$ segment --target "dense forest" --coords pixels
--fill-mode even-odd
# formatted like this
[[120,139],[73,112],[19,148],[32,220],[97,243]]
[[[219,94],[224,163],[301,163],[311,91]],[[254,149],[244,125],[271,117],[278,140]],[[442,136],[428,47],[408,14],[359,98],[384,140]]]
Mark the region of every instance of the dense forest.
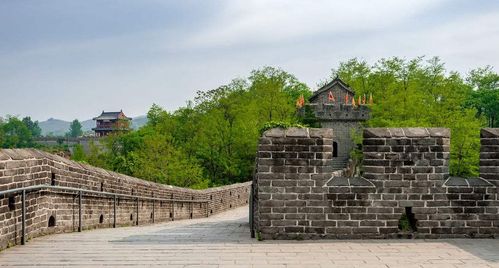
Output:
[[[312,93],[309,87],[294,76],[278,68],[265,67],[254,71],[245,79],[239,78],[215,89],[198,92],[196,98],[180,109],[170,113],[154,103],[149,111],[147,125],[137,130],[123,134],[111,136],[105,139],[105,151],[91,145],[91,152],[86,154],[77,146],[73,154],[74,159],[119,172],[157,182],[186,187],[201,188],[251,180],[258,139],[263,128],[275,125],[291,125],[296,124],[316,126],[313,116],[307,115],[303,118],[297,115],[296,100],[303,95],[306,101]],[[394,57],[380,60],[372,64],[357,58],[341,63],[322,84],[326,83],[337,76],[347,83],[360,95],[373,94],[372,119],[366,123],[366,127],[448,127],[452,130],[451,159],[451,171],[452,175],[469,176],[478,176],[479,146],[479,132],[481,127],[499,127],[499,75],[489,67],[472,70],[465,76],[445,69],[444,63],[437,58],[426,59],[422,57],[409,60]],[[0,140],[5,148],[10,144],[8,121],[0,122]]]
[[227,85],[211,90],[197,93],[197,97],[186,106],[172,113],[167,112],[157,105],[153,105],[149,111],[147,125],[136,131],[132,131],[126,134],[109,137],[106,142],[107,150],[99,151],[95,146],[86,157],[79,153],[77,159],[82,159],[92,164],[127,174],[157,182],[181,186],[199,188],[245,181],[249,180],[253,171],[257,143],[261,128],[268,122],[297,122],[295,102],[300,95],[310,96],[311,92],[309,88],[295,77],[279,69],[267,67],[252,72],[248,79],[236,79]]
[[499,127],[497,117],[499,113],[499,75],[489,67],[472,70],[467,76],[463,78],[458,72],[447,72],[443,62],[438,58],[432,58],[425,61],[423,57],[410,60],[405,60],[398,58],[382,59],[372,65],[360,60],[354,59],[340,64],[338,70],[333,71],[332,77],[339,76],[355,89],[357,94],[373,93],[375,103],[372,107],[372,119],[367,122],[367,126],[372,127],[446,127],[451,129],[451,154],[450,171],[452,175],[465,176],[477,176],[478,172],[480,142],[479,137],[481,127]]

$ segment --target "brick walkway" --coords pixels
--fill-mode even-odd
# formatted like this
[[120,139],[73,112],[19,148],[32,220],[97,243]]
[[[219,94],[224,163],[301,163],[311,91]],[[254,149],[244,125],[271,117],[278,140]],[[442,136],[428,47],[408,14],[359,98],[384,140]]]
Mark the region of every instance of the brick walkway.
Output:
[[0,266],[144,266],[183,267],[372,267],[436,267],[440,268],[451,267],[499,267],[499,240],[435,240],[431,241],[413,240],[323,241],[267,241],[259,242],[249,238],[247,219],[248,207],[242,207],[210,218],[180,221],[141,227],[130,227],[114,229],[103,229],[78,233],[63,234],[37,238],[31,241],[25,246],[19,246],[0,252]]

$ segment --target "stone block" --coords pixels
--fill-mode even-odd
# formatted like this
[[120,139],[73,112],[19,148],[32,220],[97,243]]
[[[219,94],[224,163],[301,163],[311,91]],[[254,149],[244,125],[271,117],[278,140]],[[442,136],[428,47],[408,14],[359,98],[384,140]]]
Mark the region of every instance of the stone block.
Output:
[[481,167],[492,166],[499,166],[499,159],[481,159],[480,161],[480,165]]
[[481,138],[499,138],[499,128],[484,128],[482,129],[480,134]]
[[404,137],[406,136],[402,128],[390,128],[389,130],[391,134],[391,137],[399,138]]
[[333,129],[329,128],[311,128],[310,127],[309,132],[310,137],[315,138],[333,139],[334,137],[333,133]]
[[289,233],[303,233],[305,231],[305,227],[301,226],[296,226],[292,227],[284,227],[284,232]]
[[416,138],[429,137],[430,135],[429,131],[425,128],[403,128],[403,130],[406,136],[410,138]]
[[285,130],[285,136],[288,137],[298,137],[300,138],[309,137],[308,128],[304,128],[290,127]]
[[263,133],[264,138],[265,137],[284,137],[285,135],[285,129],[281,128],[275,128],[267,130]]
[[352,234],[352,228],[344,227],[335,227],[333,228],[326,228],[326,233],[331,234]]
[[428,131],[431,137],[439,137],[450,138],[451,133],[449,128],[427,128]]
[[260,145],[258,149],[260,150],[258,151],[275,152],[283,152],[284,150],[284,146],[282,145]]
[[389,129],[385,128],[365,128],[363,134],[364,139],[379,138],[387,138],[392,136]]

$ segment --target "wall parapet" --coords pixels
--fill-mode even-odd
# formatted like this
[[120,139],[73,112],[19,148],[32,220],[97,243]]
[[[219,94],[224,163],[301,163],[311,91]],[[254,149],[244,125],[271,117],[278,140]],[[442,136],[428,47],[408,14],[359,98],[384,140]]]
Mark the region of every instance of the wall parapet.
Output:
[[481,130],[481,139],[480,162],[480,176],[485,179],[489,180],[489,181],[499,187],[499,128],[485,128]]
[[[248,204],[251,182],[242,183],[202,190],[194,190],[146,181],[69,160],[59,156],[32,149],[0,149],[0,192],[30,186],[45,185],[71,189],[79,189],[98,192],[116,194],[117,197],[85,194],[82,203],[82,223],[84,229],[103,228],[116,226],[138,225],[182,219],[205,217],[240,206]],[[77,231],[79,224],[78,195],[73,191],[58,191],[54,188],[26,193],[26,239],[46,234]],[[0,249],[12,245],[21,243],[22,194],[18,193],[0,196]],[[135,198],[124,198],[129,195]],[[113,219],[116,210],[116,221]]]
[[[443,128],[368,128],[364,130],[363,151],[363,177],[346,178],[332,172],[328,167],[332,150],[331,145],[334,140],[331,129],[325,130],[310,129],[292,130],[273,129],[265,133],[260,141],[257,163],[258,169],[254,179],[255,195],[254,204],[254,224],[263,239],[301,239],[332,238],[347,239],[415,237],[419,238],[494,237],[499,236],[499,193],[497,185],[492,184],[499,178],[499,155],[499,130],[482,129],[481,172],[483,178],[458,178],[449,176],[450,140],[450,130]],[[312,133],[329,133],[311,137]],[[299,138],[293,137],[294,133],[300,133]]]

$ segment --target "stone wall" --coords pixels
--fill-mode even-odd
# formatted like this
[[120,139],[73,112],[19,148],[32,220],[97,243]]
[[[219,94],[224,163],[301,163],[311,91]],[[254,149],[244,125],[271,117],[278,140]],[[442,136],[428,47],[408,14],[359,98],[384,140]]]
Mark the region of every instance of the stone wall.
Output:
[[481,130],[481,142],[480,165],[480,176],[483,178],[488,180],[492,183],[499,187],[499,128],[486,128]]
[[[136,200],[118,196],[116,203],[116,226],[139,225],[183,219],[204,217],[247,204],[251,185],[250,182],[202,190],[194,190],[164,185],[146,181],[68,160],[58,156],[31,149],[15,150],[0,150],[0,191],[42,184],[68,187],[121,194],[133,195],[139,197],[151,197],[176,200],[173,202],[168,201]],[[45,190],[26,193],[26,233],[29,238],[51,233],[77,231],[79,223],[78,195],[56,190]],[[20,243],[21,233],[21,194],[14,194],[7,196],[0,196],[0,249]],[[100,195],[85,195],[82,199],[82,221],[83,229],[105,228],[113,226],[114,216],[114,198]],[[48,227],[51,216],[55,221],[55,226]],[[205,200],[205,202],[189,203],[185,200]]]
[[[449,129],[435,128],[377,128],[364,130],[364,155],[363,166],[364,172],[362,177],[346,178],[334,174],[328,169],[333,134],[331,130],[321,129],[274,129],[264,133],[259,145],[258,171],[255,177],[255,226],[260,236],[265,239],[339,238],[344,239],[412,237],[425,238],[458,237],[493,237],[499,235],[499,200],[497,187],[483,178],[460,178],[448,177],[450,134]],[[489,178],[497,178],[498,173],[491,169],[485,169],[491,172]]]
[[257,172],[254,179],[254,221],[254,226],[261,237],[265,239],[272,238],[276,239],[295,238],[303,234],[314,234],[323,230],[325,218],[330,211],[330,202],[324,198],[327,193],[327,188],[321,186],[331,177],[332,147],[333,129],[309,129],[291,128],[287,129],[275,128],[265,132],[260,140],[257,162]]
[[75,138],[67,137],[63,138],[59,137],[42,137],[35,139],[35,143],[47,146],[67,145],[71,153],[75,145],[81,145],[83,150],[87,153],[91,151],[91,144],[102,150],[108,150],[101,142],[101,137],[90,136],[92,137],[81,137]]

